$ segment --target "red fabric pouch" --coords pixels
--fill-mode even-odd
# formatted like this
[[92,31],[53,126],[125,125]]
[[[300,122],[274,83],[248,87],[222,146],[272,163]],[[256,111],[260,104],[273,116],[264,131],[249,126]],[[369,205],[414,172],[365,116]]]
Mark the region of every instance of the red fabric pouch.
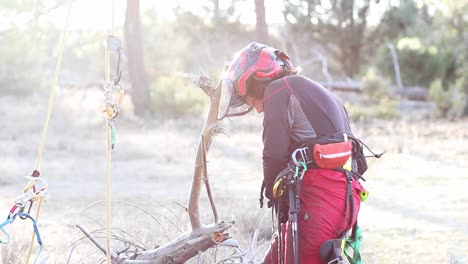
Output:
[[352,141],[345,141],[347,142],[334,143],[321,145],[316,143],[313,148],[313,157],[315,162],[320,168],[329,169],[333,169],[341,167],[346,164],[347,160],[351,157],[352,153]]

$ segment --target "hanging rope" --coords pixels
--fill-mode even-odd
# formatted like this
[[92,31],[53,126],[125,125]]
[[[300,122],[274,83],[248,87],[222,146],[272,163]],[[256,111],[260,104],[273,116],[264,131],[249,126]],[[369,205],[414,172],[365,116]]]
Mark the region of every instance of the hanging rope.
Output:
[[[114,88],[110,81],[110,53],[108,48],[106,48],[105,57],[106,62],[105,66],[106,82],[105,92],[106,100],[106,109],[107,113],[106,124],[106,249],[107,263],[110,264],[112,263],[111,254],[111,241],[110,237],[111,233],[111,222],[110,185],[112,149],[113,128],[112,130],[113,121],[110,117],[110,113],[111,109],[109,106],[110,101],[112,97],[112,89],[109,91],[106,90],[109,88]],[[112,17],[111,30],[111,35],[115,34],[114,33],[115,14],[114,9],[114,0],[111,0]]]
[[[36,172],[39,173],[39,171],[42,155],[45,144],[51,114],[54,100],[55,96],[55,90],[57,86],[59,73],[60,73],[61,65],[62,61],[66,35],[68,30],[69,20],[71,12],[73,0],[70,0],[69,2],[65,25],[62,34],[61,39],[58,46],[59,47],[58,52],[55,70],[54,77],[52,85],[49,99],[48,108],[42,132],[41,139],[37,155],[35,166],[35,171],[33,172],[33,176]],[[25,263],[28,264],[32,253],[32,249],[36,237],[36,233],[33,233],[30,243],[28,252],[27,257]],[[39,218],[42,204],[44,197],[40,196],[38,199],[38,206],[36,211],[35,222],[37,222]]]

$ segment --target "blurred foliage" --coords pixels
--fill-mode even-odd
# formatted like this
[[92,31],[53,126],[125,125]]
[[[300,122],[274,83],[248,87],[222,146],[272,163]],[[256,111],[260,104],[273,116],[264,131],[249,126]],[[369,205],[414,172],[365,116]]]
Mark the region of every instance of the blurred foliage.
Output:
[[390,82],[379,74],[375,68],[370,68],[362,79],[362,88],[364,96],[366,100],[374,102],[388,99],[391,95],[389,88],[390,86]]
[[[291,48],[298,50],[296,56],[314,56],[314,52],[326,53],[327,57],[331,57],[335,62],[339,62],[337,71],[341,72],[343,76],[354,77],[359,73],[364,57],[362,53],[366,44],[369,40],[370,35],[368,25],[368,20],[371,10],[377,7],[384,8],[378,1],[371,0],[351,1],[342,1],[334,0],[330,1],[312,0],[285,0],[284,14],[286,22],[287,33],[285,35],[285,40]],[[300,65],[304,68],[309,65]]]
[[[406,35],[409,30],[413,28],[418,22],[418,15],[414,15],[420,13],[415,2],[410,0],[411,1],[402,1],[399,6],[394,6],[390,7],[388,11],[383,15],[381,22],[377,25],[373,34],[372,39],[375,43],[376,40],[392,41]],[[372,48],[378,48],[379,45],[374,44]]]
[[390,81],[382,76],[376,68],[370,67],[362,78],[363,104],[357,104],[345,103],[347,110],[352,121],[368,121],[376,118],[387,119],[396,119],[400,117],[400,114],[397,108],[398,102],[393,99],[390,89]]
[[[402,81],[405,86],[419,86],[428,87],[433,80],[437,78],[442,78],[446,82],[450,81],[454,78],[455,62],[455,55],[441,49],[434,45],[425,46],[419,38],[400,38],[396,46],[399,62]],[[381,46],[379,50],[376,63],[386,76],[392,76],[394,73],[394,66],[392,62],[389,50],[386,46]]]
[[[0,43],[14,43],[14,45],[0,45],[0,56],[1,60],[0,67],[0,87],[2,87],[2,92],[6,92],[20,95],[33,91],[31,90],[39,89],[44,86],[44,80],[37,68],[39,66],[45,62],[43,61],[38,61],[39,56],[44,50],[40,40],[40,36],[30,31],[15,29],[3,31],[0,37]],[[36,45],[31,45],[31,39],[39,40],[34,42]],[[29,39],[24,37],[24,35],[28,35],[33,38]]]
[[153,111],[160,116],[178,117],[186,115],[197,116],[201,115],[208,105],[209,98],[203,91],[188,84],[179,78],[169,77],[160,77],[150,86],[150,93],[151,103],[153,107]]
[[461,117],[463,113],[465,106],[467,96],[463,94],[463,85],[464,79],[460,77],[454,84],[449,86],[448,88],[444,88],[441,80],[439,79],[433,82],[430,87],[430,91],[429,96],[430,100],[434,102],[437,108],[437,112],[441,117],[445,117],[453,120]]
[[345,103],[345,106],[348,112],[350,119],[355,122],[360,121],[369,121],[376,118],[381,119],[385,119],[389,120],[396,119],[400,118],[401,115],[397,108],[398,102],[394,100],[386,99],[387,100],[382,100],[375,104],[364,104],[360,105],[356,104],[352,104],[348,102]]

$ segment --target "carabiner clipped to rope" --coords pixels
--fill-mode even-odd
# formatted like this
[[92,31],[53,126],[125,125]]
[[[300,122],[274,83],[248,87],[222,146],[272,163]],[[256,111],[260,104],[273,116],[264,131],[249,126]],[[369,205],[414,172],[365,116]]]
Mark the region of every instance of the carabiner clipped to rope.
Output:
[[15,203],[10,210],[8,217],[9,219],[13,215],[17,213],[23,213],[25,208],[29,202],[29,206],[28,213],[29,213],[32,207],[33,202],[37,201],[39,198],[44,197],[46,193],[48,188],[48,184],[44,179],[40,177],[40,171],[34,170],[31,176],[24,177],[29,180],[29,181],[23,190],[23,194],[20,195],[16,198]]
[[118,57],[117,64],[116,72],[115,76],[113,80],[113,84],[114,86],[118,86],[120,82],[123,70],[122,68],[123,60],[123,54],[121,40],[118,38],[114,36],[108,36],[107,39],[107,50],[111,51],[112,52],[117,53]]

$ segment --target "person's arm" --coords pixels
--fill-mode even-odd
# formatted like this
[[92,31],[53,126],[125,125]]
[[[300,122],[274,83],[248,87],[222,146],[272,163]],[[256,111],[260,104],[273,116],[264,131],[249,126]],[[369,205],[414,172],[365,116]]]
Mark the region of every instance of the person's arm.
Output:
[[287,164],[290,158],[289,147],[291,143],[291,126],[289,121],[288,112],[290,98],[290,94],[288,90],[284,90],[272,96],[264,102],[264,120],[263,141],[264,145],[263,156],[263,161],[264,179],[266,187],[265,194],[268,199],[272,200],[272,190],[274,182],[278,174]]

